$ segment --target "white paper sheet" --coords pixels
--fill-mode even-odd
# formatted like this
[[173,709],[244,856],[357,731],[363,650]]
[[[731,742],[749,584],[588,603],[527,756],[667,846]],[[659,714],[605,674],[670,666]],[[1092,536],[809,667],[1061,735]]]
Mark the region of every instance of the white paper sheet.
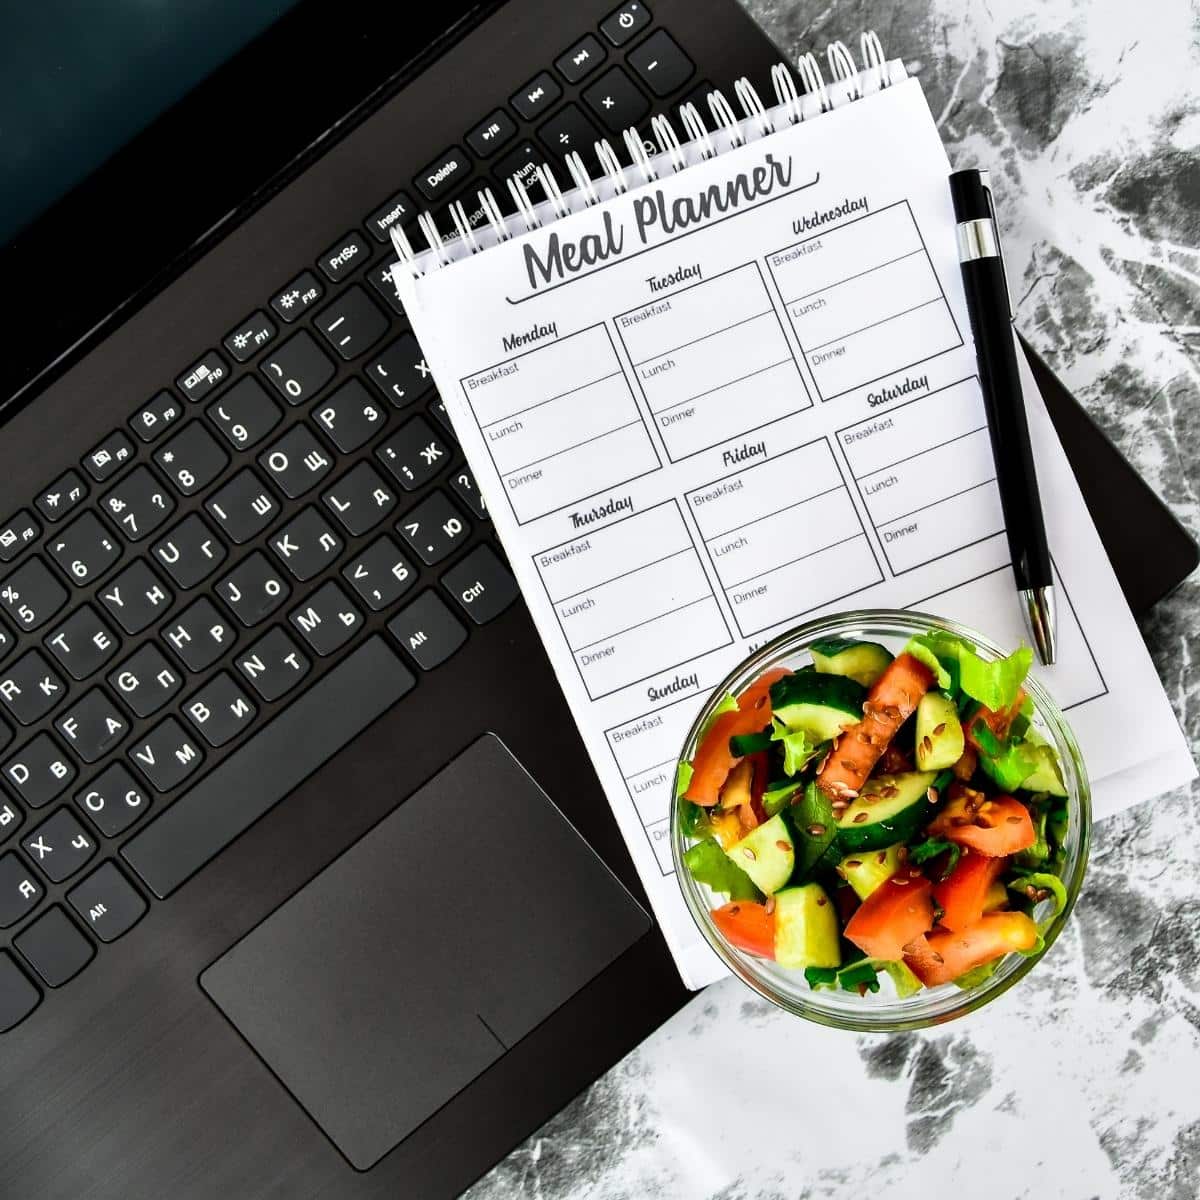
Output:
[[[529,233],[411,280],[396,273],[414,326],[600,778],[684,978],[694,988],[722,973],[683,906],[671,868],[666,822],[675,762],[686,729],[707,693],[746,652],[803,619],[849,607],[914,607],[957,619],[1015,647],[1026,636],[1015,594],[956,253],[945,155],[919,85],[909,80]],[[1103,815],[1193,777],[1194,765],[1031,378],[1027,378],[1038,466],[1058,587],[1060,662],[1040,673],[1078,732]],[[693,220],[697,199],[713,186],[736,202]]]

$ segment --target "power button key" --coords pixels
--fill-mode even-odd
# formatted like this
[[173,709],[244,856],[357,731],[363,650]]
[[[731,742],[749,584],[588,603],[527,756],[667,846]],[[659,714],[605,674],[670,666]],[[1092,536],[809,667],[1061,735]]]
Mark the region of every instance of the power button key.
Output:
[[651,14],[644,4],[637,2],[630,2],[622,5],[601,22],[600,29],[604,36],[614,47],[623,45],[651,22]]

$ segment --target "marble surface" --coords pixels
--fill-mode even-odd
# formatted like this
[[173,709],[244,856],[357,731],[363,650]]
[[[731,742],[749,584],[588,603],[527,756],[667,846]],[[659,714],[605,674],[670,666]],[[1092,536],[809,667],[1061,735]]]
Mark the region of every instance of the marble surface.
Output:
[[[733,979],[707,990],[469,1191],[470,1200],[589,1198],[913,1198],[1122,1197],[1193,1200],[1200,1190],[1200,874],[1193,789],[1170,795],[1105,822],[1096,829],[1090,876],[1071,927],[1019,992],[944,1030],[879,1038],[824,1031],[776,1013]],[[865,24],[920,77],[954,164],[993,166],[1018,302],[1019,327],[1194,533],[1200,531],[1200,4],[1180,0],[744,0],[751,13],[790,57],[839,37],[854,45]],[[1144,634],[1193,749],[1200,738],[1197,619],[1200,580],[1191,579],[1144,623]]]

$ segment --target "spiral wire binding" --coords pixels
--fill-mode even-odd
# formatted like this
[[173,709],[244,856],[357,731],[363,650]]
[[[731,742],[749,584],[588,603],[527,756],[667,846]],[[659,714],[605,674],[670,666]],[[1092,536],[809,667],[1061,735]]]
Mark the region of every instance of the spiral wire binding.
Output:
[[[542,227],[545,222],[561,218],[658,179],[660,170],[668,166],[673,174],[686,169],[690,162],[705,161],[777,131],[783,122],[793,126],[812,115],[828,112],[843,100],[849,103],[893,84],[892,71],[877,33],[869,29],[860,36],[861,67],[843,41],[832,42],[826,50],[829,72],[841,98],[835,99],[826,83],[818,58],[810,51],[796,61],[801,90],[786,63],[774,65],[770,75],[777,105],[768,111],[755,87],[744,76],[733,83],[734,94],[744,115],[739,120],[724,93],[716,89],[706,96],[714,128],[711,133],[695,103],[684,103],[678,111],[686,136],[682,144],[671,120],[659,114],[650,122],[655,143],[645,142],[635,129],[624,130],[623,140],[631,165],[625,169],[608,139],[593,144],[602,175],[593,178],[578,151],[569,153],[564,160],[574,187],[565,195],[547,164],[537,164],[533,174],[547,198],[535,206],[517,174],[505,180],[517,213],[528,232]],[[434,266],[449,265],[454,256],[430,213],[422,212],[417,219]],[[508,240],[515,234],[490,188],[478,191],[478,201],[497,244]],[[428,270],[401,227],[393,225],[388,232],[399,261],[416,277]],[[458,239],[472,255],[483,249],[460,200],[448,206]],[[631,181],[630,171],[641,177]],[[728,143],[721,149],[718,137]]]

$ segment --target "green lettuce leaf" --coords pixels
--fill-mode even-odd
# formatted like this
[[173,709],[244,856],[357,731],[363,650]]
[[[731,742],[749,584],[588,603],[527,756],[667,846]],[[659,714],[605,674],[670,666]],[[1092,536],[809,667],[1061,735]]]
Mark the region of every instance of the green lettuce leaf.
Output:
[[764,792],[761,801],[764,811],[768,817],[773,816],[787,807],[791,799],[799,791],[800,781],[787,780],[775,784],[767,788]]
[[830,799],[813,781],[805,787],[802,797],[792,807],[792,823],[797,837],[795,875],[796,882],[803,882],[827,852],[837,836],[837,826]]
[[953,984],[963,990],[969,990],[983,983],[993,975],[1003,961],[1003,955],[1001,957],[977,967],[954,979]]
[[951,675],[927,641],[933,636],[932,634],[914,635],[904,647],[902,653],[907,653],[925,665],[934,673],[939,688],[947,692],[951,687]]
[[687,761],[681,761],[677,768],[675,792],[676,797],[682,797],[686,792],[690,784],[694,771],[692,763]]
[[1039,928],[1044,930],[1067,906],[1068,898],[1065,886],[1058,876],[1045,872],[1032,872],[1020,876],[1010,881],[1006,886],[1032,903],[1037,903],[1029,893],[1031,889],[1036,893],[1044,891],[1049,893],[1048,899],[1054,900],[1054,908],[1040,924]]
[[936,674],[939,687],[948,691],[960,688],[967,695],[994,711],[1009,708],[1014,702],[1032,663],[1032,649],[1023,645],[1003,660],[989,661],[981,657],[970,643],[945,632],[934,630],[911,638],[904,649],[931,668]]
[[955,843],[937,838],[930,837],[909,848],[909,860],[915,864],[919,865],[944,853],[949,855],[946,865],[941,874],[939,882],[948,877],[957,864],[961,855],[961,847]]
[[783,770],[789,776],[796,776],[828,743],[813,743],[808,733],[803,729],[792,730],[776,720],[771,736],[772,741],[782,744],[784,753]]
[[716,892],[728,895],[731,900],[758,900],[761,894],[744,871],[730,860],[716,840],[710,838],[689,848],[682,857],[689,872],[696,881],[707,886]]

